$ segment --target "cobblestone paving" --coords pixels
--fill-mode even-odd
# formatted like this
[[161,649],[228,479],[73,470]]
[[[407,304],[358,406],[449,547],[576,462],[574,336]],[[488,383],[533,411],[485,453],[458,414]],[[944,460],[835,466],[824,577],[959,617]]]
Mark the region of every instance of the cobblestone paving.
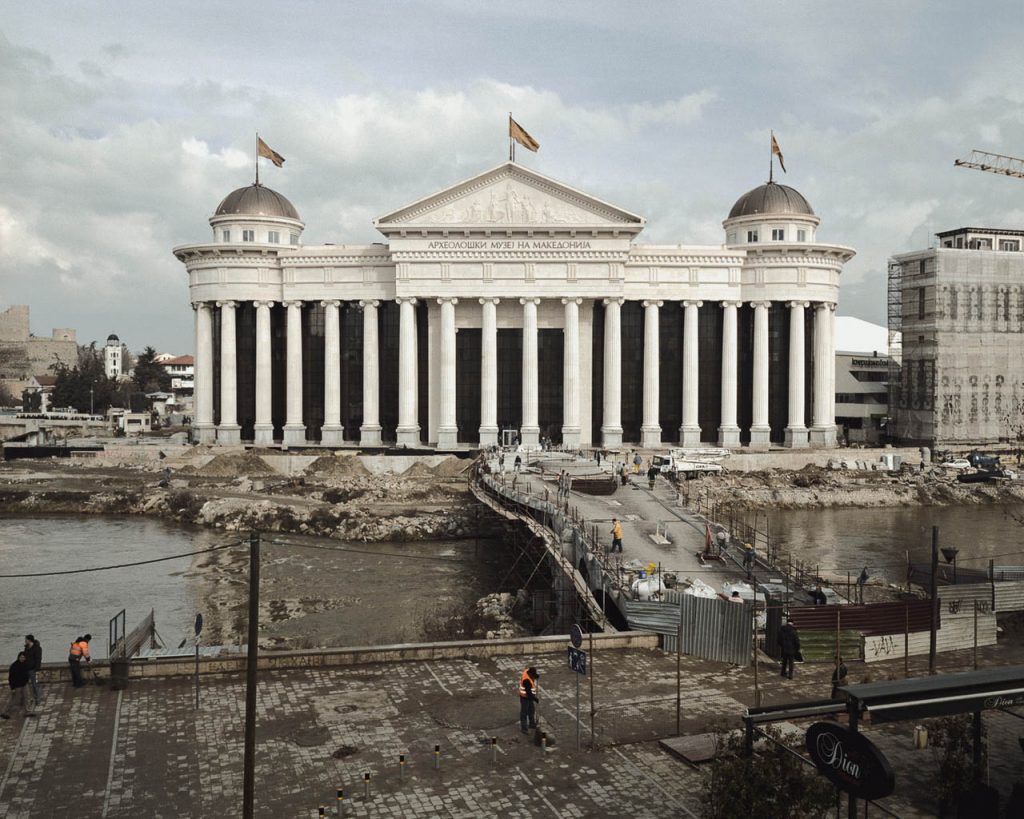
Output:
[[[699,817],[702,775],[662,751],[654,740],[676,734],[676,657],[657,650],[598,652],[593,659],[597,750],[590,750],[588,679],[581,684],[582,750],[576,752],[575,681],[562,654],[407,663],[261,674],[258,702],[257,814],[262,817],[316,817],[319,804],[334,809],[336,788],[345,788],[346,816]],[[243,674],[204,677],[198,712],[190,678],[139,680],[120,693],[93,686],[75,690],[65,683],[46,686],[42,715],[33,721],[17,716],[0,724],[0,816],[21,819],[32,817],[215,817],[240,815],[244,702]],[[739,727],[739,716],[753,699],[753,671],[683,657],[680,689],[682,733],[701,732],[713,726]],[[912,724],[865,727],[897,771],[897,792],[884,805],[899,816],[932,816],[934,753],[912,749]],[[1020,719],[989,711],[985,718],[992,744],[990,780],[1006,794],[1020,772]],[[547,754],[519,732],[516,690],[521,669],[529,663],[541,668],[541,718],[557,740]],[[805,663],[792,681],[779,678],[772,666],[761,667],[760,682],[765,703],[798,701],[827,694],[830,668]],[[941,656],[940,670],[963,670],[971,658],[964,653]],[[873,666],[872,675],[902,677],[901,662]],[[995,648],[982,654],[983,666],[1007,661]],[[371,774],[369,799],[364,797],[363,774]],[[434,770],[434,745],[440,745],[440,770]],[[492,761],[491,737],[497,737],[497,763]],[[913,661],[911,673],[922,673],[921,661]],[[400,775],[399,754],[407,761]]]

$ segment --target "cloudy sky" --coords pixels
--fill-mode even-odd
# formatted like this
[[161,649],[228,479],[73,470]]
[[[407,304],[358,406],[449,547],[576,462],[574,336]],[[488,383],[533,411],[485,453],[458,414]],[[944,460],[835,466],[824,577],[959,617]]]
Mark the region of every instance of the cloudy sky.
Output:
[[927,246],[933,232],[968,224],[1024,228],[1024,181],[952,167],[974,147],[1024,157],[1024,12],[1019,2],[973,6],[941,0],[738,2],[486,2],[482,0],[292,2],[6,3],[0,26],[0,306],[31,304],[33,333],[48,334],[51,327],[76,327],[83,342],[115,332],[134,349],[191,350],[192,320],[183,268],[169,252],[173,246],[208,239],[207,219],[225,193],[251,182],[254,130],[288,159],[283,169],[265,167],[262,180],[292,199],[306,223],[305,242],[377,241],[372,218],[501,162],[507,156],[506,117],[509,110],[543,145],[522,163],[648,218],[641,240],[659,243],[720,243],[722,221],[735,199],[767,178],[769,129],[775,129],[790,171],[782,180],[802,191],[822,219],[819,238],[859,250],[845,272],[839,313],[885,323],[885,261],[890,254]]

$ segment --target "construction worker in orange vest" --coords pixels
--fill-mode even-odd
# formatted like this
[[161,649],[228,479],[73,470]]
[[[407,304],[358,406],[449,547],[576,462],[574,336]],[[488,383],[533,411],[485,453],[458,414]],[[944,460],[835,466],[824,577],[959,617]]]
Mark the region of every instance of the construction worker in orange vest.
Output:
[[76,688],[83,687],[85,684],[82,678],[81,664],[83,660],[87,663],[90,663],[89,643],[91,640],[91,634],[86,634],[70,644],[68,660],[73,684]]
[[535,667],[529,667],[522,672],[519,688],[520,708],[520,724],[522,733],[528,733],[528,728],[536,728],[536,703],[540,701],[538,696],[539,682],[539,673]]

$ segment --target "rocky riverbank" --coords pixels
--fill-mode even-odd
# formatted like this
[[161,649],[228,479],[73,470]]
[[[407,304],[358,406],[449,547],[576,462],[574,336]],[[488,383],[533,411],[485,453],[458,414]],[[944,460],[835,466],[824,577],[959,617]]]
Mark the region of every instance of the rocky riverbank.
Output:
[[718,507],[742,510],[780,509],[805,509],[845,507],[935,506],[1021,503],[1024,499],[1024,482],[1005,480],[972,484],[959,483],[954,476],[939,468],[923,472],[893,472],[835,469],[810,466],[800,470],[772,470],[744,473],[728,473],[681,487],[685,497],[688,492],[692,505],[699,496],[701,504],[711,503]]

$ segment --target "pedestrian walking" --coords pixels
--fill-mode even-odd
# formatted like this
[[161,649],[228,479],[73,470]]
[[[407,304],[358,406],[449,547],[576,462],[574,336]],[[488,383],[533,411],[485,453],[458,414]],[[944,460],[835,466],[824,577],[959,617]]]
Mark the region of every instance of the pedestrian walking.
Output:
[[503,452],[498,455],[498,461],[499,471],[504,474],[504,470],[505,458],[504,453]]
[[657,477],[659,473],[659,469],[652,464],[648,470],[647,475],[650,489],[653,490],[655,487],[655,482]]
[[621,525],[617,518],[613,517],[611,533],[612,537],[612,543],[610,552],[613,553],[617,551],[621,553],[623,550],[623,545],[622,541],[623,535]]
[[634,473],[636,474],[640,474],[643,460],[641,455],[638,451],[634,451],[633,459]]
[[25,652],[27,659],[29,678],[29,684],[34,701],[37,706],[42,700],[39,685],[37,679],[37,672],[40,670],[42,661],[42,651],[41,644],[31,634],[25,636]]
[[535,667],[529,667],[522,672],[518,690],[520,702],[520,724],[522,733],[528,733],[529,728],[537,728],[536,707],[539,700],[539,673]]
[[81,666],[83,662],[90,663],[89,644],[91,640],[91,634],[86,634],[76,639],[70,646],[68,659],[73,685],[77,688],[85,686],[82,676],[82,671]]
[[514,464],[513,465],[515,474],[521,472],[522,463],[522,459],[521,455],[517,454],[514,460]]
[[28,685],[29,681],[28,660],[25,652],[19,652],[16,661],[9,667],[9,686],[10,692],[8,700],[0,715],[1,719],[9,719],[13,708],[19,706],[23,708],[26,717],[36,717],[30,696]]
[[800,641],[797,629],[788,619],[781,627],[777,637],[777,642],[781,650],[782,662],[780,675],[793,680],[794,662],[800,654]]
[[822,589],[820,584],[817,584],[815,589],[810,594],[813,605],[827,605],[827,597]]
[[[601,462],[601,451],[596,449],[595,454],[596,464],[599,469]],[[1019,457],[1018,459],[1018,466],[1019,464]]]
[[627,485],[629,473],[628,466],[626,462],[624,462],[621,468],[621,485],[623,486]]
[[746,570],[749,578],[750,573],[753,568],[755,560],[755,551],[753,547],[750,543],[743,543],[743,568]]

